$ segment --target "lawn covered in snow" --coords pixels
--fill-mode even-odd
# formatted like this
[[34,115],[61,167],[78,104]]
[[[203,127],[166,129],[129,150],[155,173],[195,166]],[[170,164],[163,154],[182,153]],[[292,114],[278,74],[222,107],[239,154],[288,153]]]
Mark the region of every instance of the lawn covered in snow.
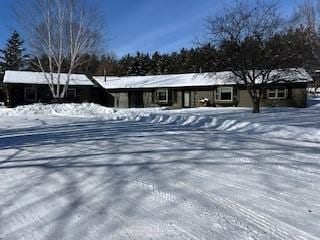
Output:
[[0,108],[0,239],[201,239],[300,239],[320,239],[320,106],[315,98],[311,107],[304,109],[280,108],[264,108],[261,114],[252,114],[249,108],[209,108],[169,110],[163,108],[145,109],[111,109],[92,104],[35,105],[23,106],[13,109]]

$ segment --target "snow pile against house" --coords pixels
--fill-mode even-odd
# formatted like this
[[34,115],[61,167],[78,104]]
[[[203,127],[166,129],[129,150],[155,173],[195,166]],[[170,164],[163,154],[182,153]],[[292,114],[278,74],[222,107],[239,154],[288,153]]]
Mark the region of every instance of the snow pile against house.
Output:
[[[235,77],[233,73],[229,71],[224,72],[200,73],[176,74],[163,75],[141,76],[136,76],[114,77],[94,76],[93,79],[97,81],[100,85],[106,89],[119,89],[142,88],[153,88],[186,87],[216,86],[223,85],[235,85]],[[286,70],[275,70],[271,72],[270,77],[271,80],[278,79],[282,81],[303,82],[308,82],[313,80],[308,73],[303,69],[288,69]]]
[[[6,84],[12,83],[27,84],[46,84],[49,82],[47,81],[51,79],[51,74],[47,73],[38,72],[18,71],[6,71],[5,73],[3,82]],[[70,86],[75,85],[73,86],[80,85],[91,86],[93,85],[92,81],[83,74],[71,74],[70,77],[69,84]],[[60,82],[61,86],[66,84],[68,75],[61,72],[60,77]],[[58,82],[58,74],[54,73],[53,74],[53,82]]]
[[107,108],[96,104],[90,103],[85,103],[79,104],[75,103],[61,104],[42,104],[38,104],[26,105],[17,107],[12,109],[5,109],[0,111],[0,115],[8,116],[38,115],[50,115],[73,116],[81,116],[85,117],[96,116],[107,116],[113,113],[115,111],[111,108]]
[[91,103],[80,103],[50,104],[43,104],[40,103],[36,104],[19,106],[15,108],[11,109],[5,109],[7,108],[0,109],[0,116],[9,116],[42,115],[57,115],[61,116],[90,117],[101,117],[105,119],[112,120],[112,119],[117,120],[121,119],[124,120],[132,120],[139,119],[144,116],[148,116],[152,113],[156,113],[162,111],[167,110],[167,108],[160,108],[138,109],[117,109],[105,107],[97,104]]

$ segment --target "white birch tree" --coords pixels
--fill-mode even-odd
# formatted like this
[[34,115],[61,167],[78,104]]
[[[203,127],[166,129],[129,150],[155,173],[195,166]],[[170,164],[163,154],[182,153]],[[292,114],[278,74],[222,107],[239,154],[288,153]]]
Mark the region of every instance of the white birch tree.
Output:
[[[36,60],[35,64],[42,72],[47,82],[53,97],[57,101],[63,99],[67,91],[71,75],[76,68],[83,63],[82,55],[86,53],[92,53],[96,52],[101,42],[103,34],[103,22],[98,7],[93,1],[79,0],[20,0],[15,6],[15,13],[21,26],[29,46],[30,53]],[[63,65],[67,65],[67,79],[63,81],[61,78]],[[41,59],[47,59],[46,67]],[[47,73],[44,68],[50,68]]]

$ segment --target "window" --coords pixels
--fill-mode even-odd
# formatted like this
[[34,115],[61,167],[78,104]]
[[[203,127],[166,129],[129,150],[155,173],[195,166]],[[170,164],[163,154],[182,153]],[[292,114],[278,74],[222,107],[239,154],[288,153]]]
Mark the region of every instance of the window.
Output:
[[286,93],[285,89],[278,89],[278,98],[286,98]]
[[36,89],[36,88],[31,87],[27,87],[24,92],[25,94],[25,100],[30,101],[35,101],[37,96]]
[[276,89],[271,89],[269,90],[268,91],[268,97],[269,99],[273,99],[276,98],[277,92],[276,94]]
[[158,90],[157,93],[158,98],[158,102],[167,103],[168,101],[168,90]]
[[159,92],[159,101],[166,101],[167,99],[167,93],[165,92]]
[[267,98],[270,99],[286,99],[288,95],[288,90],[283,88],[278,88],[280,89],[268,89],[267,92]]
[[218,89],[217,87],[216,96],[216,100],[219,101],[233,101],[233,88],[231,87],[219,87]]
[[67,98],[72,99],[72,98],[76,98],[76,89],[70,88],[68,89],[67,90]]

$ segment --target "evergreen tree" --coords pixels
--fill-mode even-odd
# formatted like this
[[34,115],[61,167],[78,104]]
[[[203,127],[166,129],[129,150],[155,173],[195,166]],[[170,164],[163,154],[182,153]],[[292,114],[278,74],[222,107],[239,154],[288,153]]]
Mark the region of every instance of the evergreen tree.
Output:
[[77,73],[86,74],[90,76],[94,75],[98,72],[100,61],[99,57],[95,54],[83,54],[80,59],[80,61],[83,63],[78,65],[76,69],[75,67],[74,73]]
[[151,70],[151,74],[156,75],[162,74],[161,63],[161,56],[159,52],[157,51],[152,55],[151,60],[151,65],[152,69]]
[[123,56],[120,60],[118,64],[120,65],[121,73],[121,75],[123,75],[127,76],[132,75],[132,71],[134,59],[135,58],[130,55],[131,54],[126,54],[128,55]]
[[117,60],[115,54],[111,53],[106,54],[108,55],[103,55],[101,56],[98,70],[96,74],[98,75],[109,76],[120,76],[125,74],[122,71],[120,62]]
[[1,50],[0,51],[3,55],[0,57],[3,62],[4,68],[6,70],[21,70],[24,66],[26,62],[27,57],[28,56],[24,54],[25,50],[23,46],[24,41],[21,38],[17,31],[14,31],[10,38],[7,42],[6,47],[5,49]]

